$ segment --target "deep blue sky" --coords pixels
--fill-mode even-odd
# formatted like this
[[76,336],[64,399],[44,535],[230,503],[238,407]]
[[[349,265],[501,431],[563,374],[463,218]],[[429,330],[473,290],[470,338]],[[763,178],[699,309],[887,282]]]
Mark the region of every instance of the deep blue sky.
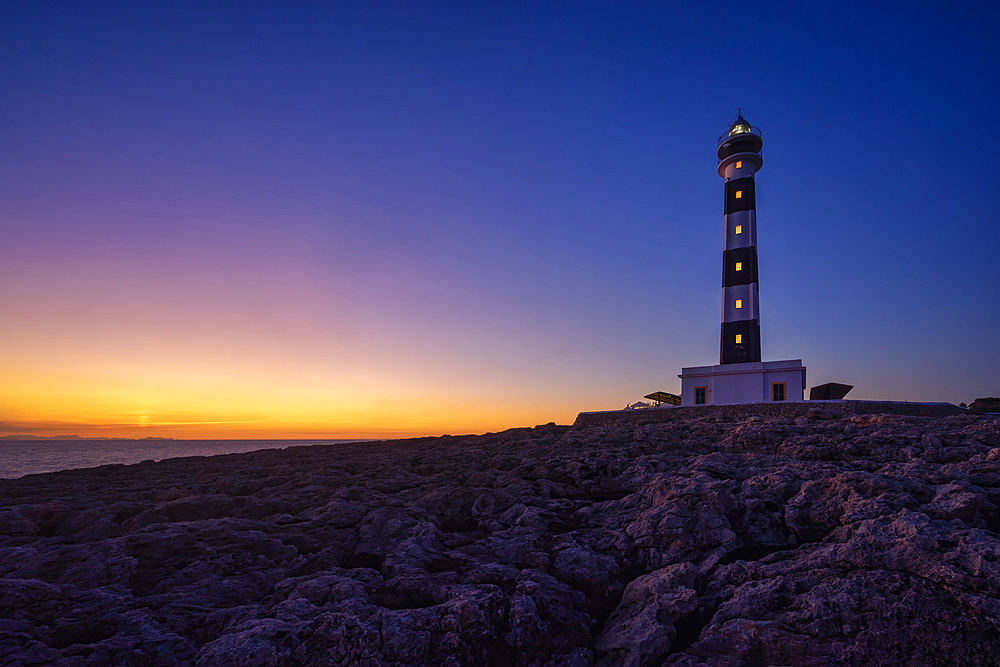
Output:
[[[1,16],[0,240],[3,364],[12,378],[76,368],[68,382],[108,384],[107,397],[132,391],[81,361],[89,341],[114,339],[101,363],[128,369],[134,357],[115,357],[114,349],[157,349],[183,328],[226,348],[234,338],[273,363],[257,381],[288,375],[300,386],[357,382],[364,406],[401,390],[425,397],[427,410],[463,412],[485,397],[497,408],[482,428],[525,415],[567,420],[579,409],[616,408],[653,390],[677,391],[680,366],[717,364],[721,300],[722,180],[715,174],[715,141],[739,108],[763,133],[765,162],[757,181],[762,332],[764,359],[803,358],[811,385],[833,380],[855,384],[854,398],[963,401],[1000,393],[1000,300],[997,296],[998,196],[1000,9],[992,3],[723,4],[289,3],[22,3],[5,3]],[[152,366],[144,367],[145,387],[186,389]],[[180,346],[174,353],[201,365],[211,349]],[[87,408],[92,420],[110,419],[111,398]],[[29,409],[0,417],[27,425]],[[75,404],[68,388],[51,401]],[[192,393],[206,386],[191,370]]]

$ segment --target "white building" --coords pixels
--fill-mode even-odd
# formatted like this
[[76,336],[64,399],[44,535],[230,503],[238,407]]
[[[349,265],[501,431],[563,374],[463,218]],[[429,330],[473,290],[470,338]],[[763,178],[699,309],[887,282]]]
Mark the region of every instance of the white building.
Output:
[[784,361],[739,363],[710,366],[683,368],[679,376],[682,381],[682,405],[726,405],[777,401],[802,402],[806,385],[806,369],[798,359]]

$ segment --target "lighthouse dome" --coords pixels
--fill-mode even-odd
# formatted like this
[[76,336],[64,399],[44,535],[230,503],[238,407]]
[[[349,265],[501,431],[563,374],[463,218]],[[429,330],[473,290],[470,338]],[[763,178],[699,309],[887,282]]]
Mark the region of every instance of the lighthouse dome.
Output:
[[730,125],[728,133],[730,137],[734,135],[752,132],[752,126],[743,117],[739,112],[736,118]]
[[737,116],[729,125],[729,129],[719,137],[718,148],[718,157],[720,161],[720,176],[723,168],[722,162],[731,156],[746,154],[755,154],[751,157],[747,156],[756,164],[758,170],[762,164],[762,160],[759,155],[762,147],[762,140],[760,130],[752,125],[738,112]]

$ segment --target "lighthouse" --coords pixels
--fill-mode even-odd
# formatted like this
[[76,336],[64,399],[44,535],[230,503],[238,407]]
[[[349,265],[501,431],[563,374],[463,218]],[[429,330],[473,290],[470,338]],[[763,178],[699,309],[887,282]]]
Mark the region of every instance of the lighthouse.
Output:
[[748,123],[739,111],[737,116],[728,129],[719,139],[717,154],[719,159],[718,172],[725,181],[724,208],[723,297],[720,364],[761,362],[756,239],[755,173],[762,167],[762,138],[759,130]]
[[806,381],[806,370],[800,359],[768,362],[762,362],[758,276],[756,191],[756,174],[763,165],[761,131],[749,123],[739,109],[736,117],[717,141],[718,175],[724,179],[724,227],[722,281],[722,316],[719,365],[682,368],[682,405],[708,405],[768,402],[797,402],[802,400]]

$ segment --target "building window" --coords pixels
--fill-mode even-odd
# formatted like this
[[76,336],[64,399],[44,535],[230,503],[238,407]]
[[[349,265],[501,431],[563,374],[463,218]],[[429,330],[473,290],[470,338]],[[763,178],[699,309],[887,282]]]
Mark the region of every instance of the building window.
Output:
[[742,161],[737,161],[735,165],[736,168],[739,169],[742,167]]
[[772,401],[786,401],[786,382],[773,382],[771,385]]
[[735,228],[735,232],[737,235],[742,234],[742,225],[737,225]]
[[742,192],[741,190],[737,190],[735,194],[735,198],[737,199],[741,199],[742,197]]
[[707,402],[707,387],[694,387],[694,404],[699,405],[705,405]]
[[737,344],[741,344],[742,342],[742,335],[740,334],[736,334],[735,339],[735,343]]
[[742,271],[742,262],[736,262],[735,267],[735,271]]
[[741,309],[742,307],[742,300],[737,298],[735,307],[738,309]]

